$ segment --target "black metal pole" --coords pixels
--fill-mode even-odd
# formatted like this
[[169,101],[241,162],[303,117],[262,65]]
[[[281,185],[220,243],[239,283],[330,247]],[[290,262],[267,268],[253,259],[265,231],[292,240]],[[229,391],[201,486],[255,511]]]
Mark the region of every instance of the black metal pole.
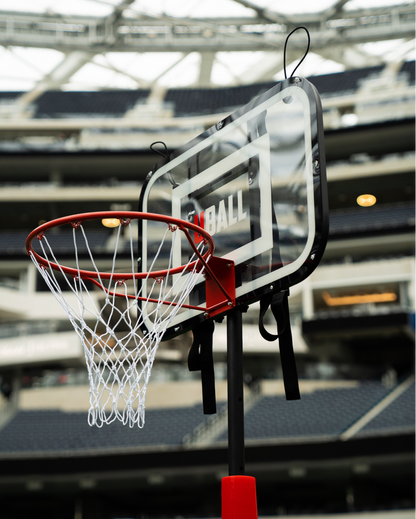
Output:
[[243,389],[243,351],[242,328],[242,312],[238,309],[234,309],[227,314],[227,370],[228,404],[228,446],[229,468],[229,475],[244,475],[245,467],[244,438],[244,412]]

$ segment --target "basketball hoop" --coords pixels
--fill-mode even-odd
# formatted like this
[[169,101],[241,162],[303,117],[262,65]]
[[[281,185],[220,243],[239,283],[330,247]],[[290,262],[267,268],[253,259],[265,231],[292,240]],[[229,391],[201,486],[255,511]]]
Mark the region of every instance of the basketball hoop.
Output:
[[[214,242],[209,233],[195,224],[180,219],[156,214],[127,211],[110,211],[86,213],[63,217],[44,224],[30,233],[26,241],[26,250],[47,285],[68,316],[83,345],[90,380],[90,406],[87,423],[100,427],[117,419],[131,427],[144,425],[146,390],[156,352],[165,332],[182,308],[203,312],[208,319],[235,306],[235,288],[228,282],[235,276],[224,274],[225,268],[234,268],[233,262],[214,257]],[[136,220],[146,220],[153,223],[153,234],[160,237],[160,243],[150,265],[143,265],[147,272],[138,272],[132,224]],[[93,256],[91,239],[96,221],[106,218],[118,219],[120,223],[113,231],[111,268],[104,271],[98,267],[102,260]],[[73,246],[73,258],[69,261],[67,249],[61,253],[72,265],[63,265],[58,255],[59,249],[53,242],[57,235],[49,231],[58,227],[70,228],[69,236]],[[189,305],[189,293],[206,277],[206,291],[211,293],[211,303],[203,306]],[[187,262],[179,266],[173,264],[173,252],[180,233],[184,235],[189,245],[190,254]],[[168,268],[157,268],[163,261]],[[195,242],[190,233],[195,233]]]

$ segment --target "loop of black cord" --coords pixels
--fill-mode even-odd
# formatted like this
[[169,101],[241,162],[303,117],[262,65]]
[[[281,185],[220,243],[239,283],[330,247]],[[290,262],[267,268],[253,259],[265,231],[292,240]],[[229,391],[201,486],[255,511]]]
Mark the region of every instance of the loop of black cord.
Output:
[[[150,145],[150,149],[165,158],[169,154],[168,149],[166,145],[163,141],[157,141],[155,142],[154,142]],[[164,146],[165,150],[165,152],[162,152],[158,150],[153,148],[156,144],[161,144]]]
[[291,78],[292,78],[295,72],[302,62],[303,62],[307,55],[309,51],[310,45],[310,36],[309,32],[307,28],[303,26],[299,26],[290,32],[285,41],[283,54],[284,62],[284,71],[285,79],[287,79],[286,64],[286,54],[287,44],[290,37],[293,33],[301,29],[305,30],[307,35],[308,41],[307,49],[302,58],[293,71],[290,77]]
[[[151,150],[165,158],[169,156],[169,152],[166,144],[162,141],[156,141],[151,144],[150,147]],[[171,171],[169,171],[168,174],[168,179],[170,183],[171,183],[173,187],[177,187],[179,185],[174,179]],[[164,147],[164,152],[158,150],[153,147],[157,144],[162,144]]]

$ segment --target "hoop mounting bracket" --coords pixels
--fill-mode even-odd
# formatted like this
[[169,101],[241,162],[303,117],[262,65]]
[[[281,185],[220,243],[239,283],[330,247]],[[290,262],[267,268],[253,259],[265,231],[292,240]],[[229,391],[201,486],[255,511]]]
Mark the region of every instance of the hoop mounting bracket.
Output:
[[[236,306],[235,285],[235,265],[233,261],[223,258],[212,256],[209,261],[209,267],[215,274],[216,279],[210,275],[209,271],[206,271],[206,299],[207,307],[206,312],[210,318],[222,313],[227,309],[230,309]],[[225,290],[227,297],[223,294]]]

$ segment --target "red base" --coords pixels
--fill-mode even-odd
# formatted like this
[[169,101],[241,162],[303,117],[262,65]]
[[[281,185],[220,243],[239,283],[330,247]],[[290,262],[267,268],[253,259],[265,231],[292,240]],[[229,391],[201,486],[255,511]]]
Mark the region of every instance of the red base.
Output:
[[248,476],[229,476],[222,479],[222,519],[258,519],[255,478]]

